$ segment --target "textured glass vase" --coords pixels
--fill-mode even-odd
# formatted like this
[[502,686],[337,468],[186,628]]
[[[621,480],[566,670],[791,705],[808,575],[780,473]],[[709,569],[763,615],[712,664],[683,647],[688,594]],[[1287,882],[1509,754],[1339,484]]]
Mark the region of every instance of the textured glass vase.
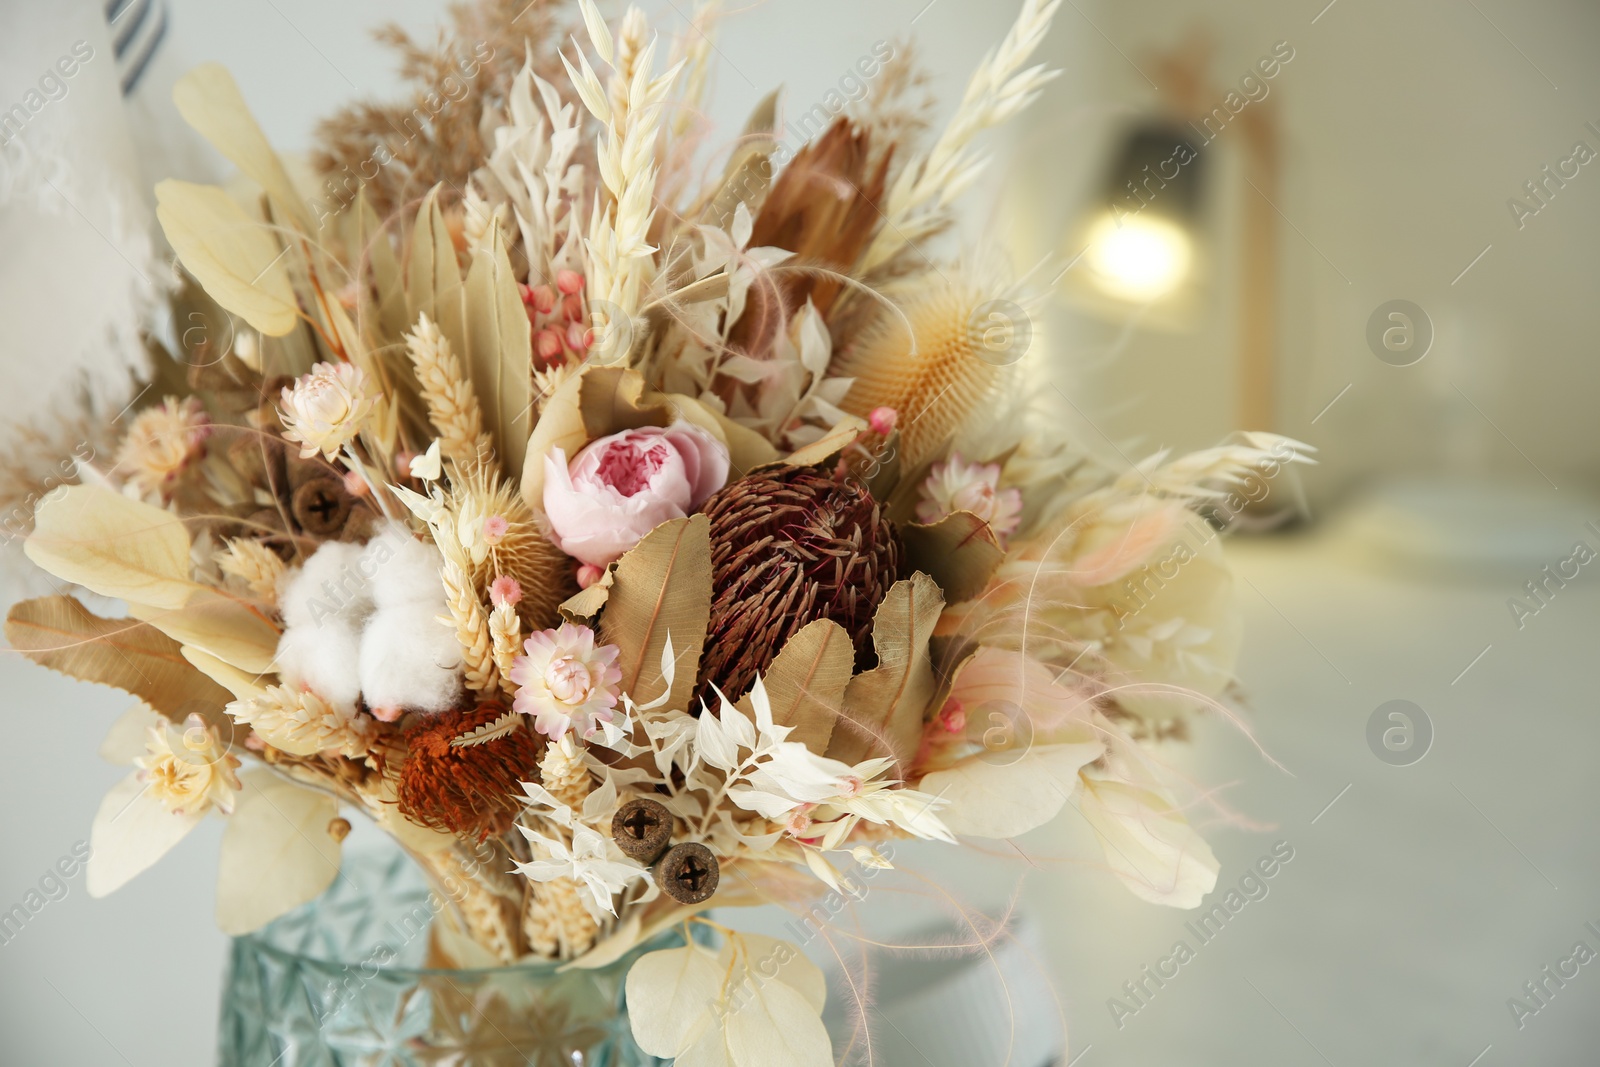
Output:
[[403,1067],[447,1064],[455,1067],[655,1067],[666,1063],[641,1052],[631,1038],[621,993],[627,970],[637,956],[667,943],[651,943],[601,969],[559,971],[554,963],[535,963],[477,970],[423,968],[434,907],[420,873],[403,853],[391,847],[362,854],[347,852],[343,872],[324,896],[252,934],[233,941],[219,1024],[220,1067]]

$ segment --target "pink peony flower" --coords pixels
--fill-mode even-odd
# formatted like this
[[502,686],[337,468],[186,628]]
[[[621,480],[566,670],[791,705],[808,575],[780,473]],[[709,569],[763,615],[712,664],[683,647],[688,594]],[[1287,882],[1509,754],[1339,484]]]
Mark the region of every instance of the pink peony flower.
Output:
[[642,427],[597,439],[578,452],[569,465],[562,449],[555,448],[545,457],[546,479],[543,500],[554,543],[570,556],[599,568],[617,559],[661,523],[690,514],[726,482],[729,470],[728,450],[707,432],[680,419],[668,428]]
[[613,645],[595,646],[595,632],[585,626],[564,622],[559,628],[535,632],[524,642],[525,655],[515,657],[509,679],[518,686],[514,698],[514,711],[534,717],[534,729],[559,742],[570,728],[588,738],[601,722],[609,722],[618,699],[621,671],[617,664],[619,649]]
[[915,511],[920,523],[932,524],[958,511],[968,511],[989,524],[996,534],[1002,537],[1014,531],[1020,523],[1022,502],[1019,489],[999,489],[1000,465],[968,463],[956,452],[947,461],[935,464],[921,487],[922,499]]

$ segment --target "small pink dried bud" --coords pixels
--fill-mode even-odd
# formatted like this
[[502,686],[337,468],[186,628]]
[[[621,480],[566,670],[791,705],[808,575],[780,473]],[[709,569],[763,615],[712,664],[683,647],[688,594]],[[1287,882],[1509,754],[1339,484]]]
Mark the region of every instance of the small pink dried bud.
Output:
[[397,706],[390,707],[374,707],[370,709],[372,715],[377,719],[384,722],[395,722],[401,717],[401,709]]
[[966,713],[960,700],[950,699],[940,711],[939,716],[940,723],[947,732],[954,734],[964,733],[966,726]]
[[529,301],[536,311],[542,314],[548,314],[554,309],[557,299],[555,291],[548,285],[541,284],[530,290]]
[[420,453],[402,450],[394,455],[394,465],[400,477],[404,479],[410,477],[411,462],[422,454]]
[[886,436],[893,431],[896,425],[898,414],[895,408],[884,406],[875,407],[869,414],[868,419],[870,429],[875,433]]
[[531,288],[525,283],[518,282],[517,287],[520,299],[526,305],[531,305],[533,301]]
[[604,572],[603,568],[590,564],[584,564],[579,567],[577,574],[577,581],[581,588],[586,589],[592,585],[601,578]]
[[485,519],[483,525],[483,531],[484,541],[491,546],[498,545],[504,537],[508,529],[508,522],[502,515],[492,515]]
[[370,488],[364,476],[356,471],[348,471],[342,477],[343,484],[346,492],[353,497],[364,497],[370,494]]
[[592,341],[591,331],[578,322],[574,321],[569,323],[567,327],[565,339],[568,347],[580,353],[588,349]]
[[583,290],[585,282],[584,276],[569,269],[559,271],[556,278],[557,287],[564,294],[571,295],[579,293]]
[[265,750],[267,744],[257,735],[252,733],[245,738],[244,744],[246,749],[253,752],[261,752]]
[[802,837],[811,827],[814,823],[809,813],[816,807],[811,804],[804,804],[790,812],[785,822],[785,831],[796,837]]
[[546,328],[538,331],[536,339],[536,347],[539,357],[547,363],[553,363],[559,361],[562,355],[563,347],[561,335],[555,330]]
[[509,576],[500,576],[493,581],[490,588],[491,601],[494,607],[515,606],[521,599],[521,591],[519,583]]
[[562,316],[570,322],[576,322],[584,318],[581,298],[575,295],[569,295],[562,300]]

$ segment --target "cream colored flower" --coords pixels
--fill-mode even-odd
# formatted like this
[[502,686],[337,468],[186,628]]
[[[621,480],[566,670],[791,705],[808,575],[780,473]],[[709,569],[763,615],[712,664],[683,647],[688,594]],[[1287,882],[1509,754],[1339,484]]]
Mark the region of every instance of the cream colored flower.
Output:
[[308,458],[320,452],[330,460],[361,431],[362,426],[374,407],[374,400],[366,391],[365,375],[359,367],[348,363],[336,364],[320,363],[282,392],[283,406],[280,411],[287,439],[302,444],[301,457]]
[[269,686],[261,696],[231,702],[225,710],[238,722],[250,726],[260,739],[275,748],[294,755],[307,756],[334,750],[347,757],[358,758],[366,754],[369,720],[362,718],[357,711],[328,704],[309,691],[297,691],[287,686]]
[[559,628],[535,632],[524,642],[525,655],[516,657],[509,677],[518,686],[513,703],[516,711],[535,717],[535,729],[558,741],[571,728],[586,738],[603,721],[608,721],[618,700],[621,672],[617,664],[619,649],[613,645],[596,646],[594,632],[586,627],[564,622]]
[[182,469],[199,453],[203,442],[210,432],[210,422],[199,400],[193,396],[180,401],[174,397],[166,397],[161,404],[143,411],[134,418],[117,454],[117,466],[142,493],[153,493],[166,488]]
[[215,729],[206,726],[199,716],[191,715],[185,722],[182,734],[165,724],[149,728],[145,755],[134,760],[148,791],[170,811],[178,814],[199,815],[213,806],[225,814],[232,814],[237,792],[243,787],[235,771],[241,761],[225,750]]
[[935,464],[921,488],[922,499],[917,508],[917,519],[929,525],[958,511],[967,511],[988,523],[996,534],[1003,536],[1013,532],[1019,524],[1022,504],[1019,489],[999,489],[1000,464],[967,463],[958,453],[953,453],[947,461]]

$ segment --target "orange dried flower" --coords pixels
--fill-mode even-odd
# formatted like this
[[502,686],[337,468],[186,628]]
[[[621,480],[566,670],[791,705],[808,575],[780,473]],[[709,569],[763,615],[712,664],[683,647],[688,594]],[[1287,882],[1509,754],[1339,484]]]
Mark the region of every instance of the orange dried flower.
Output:
[[399,768],[398,809],[413,821],[436,829],[483,838],[508,831],[522,808],[520,782],[536,780],[540,746],[531,731],[519,726],[506,734],[480,743],[456,746],[451,742],[501,718],[508,710],[503,704],[489,701],[471,708],[422,717],[402,734],[410,753]]

